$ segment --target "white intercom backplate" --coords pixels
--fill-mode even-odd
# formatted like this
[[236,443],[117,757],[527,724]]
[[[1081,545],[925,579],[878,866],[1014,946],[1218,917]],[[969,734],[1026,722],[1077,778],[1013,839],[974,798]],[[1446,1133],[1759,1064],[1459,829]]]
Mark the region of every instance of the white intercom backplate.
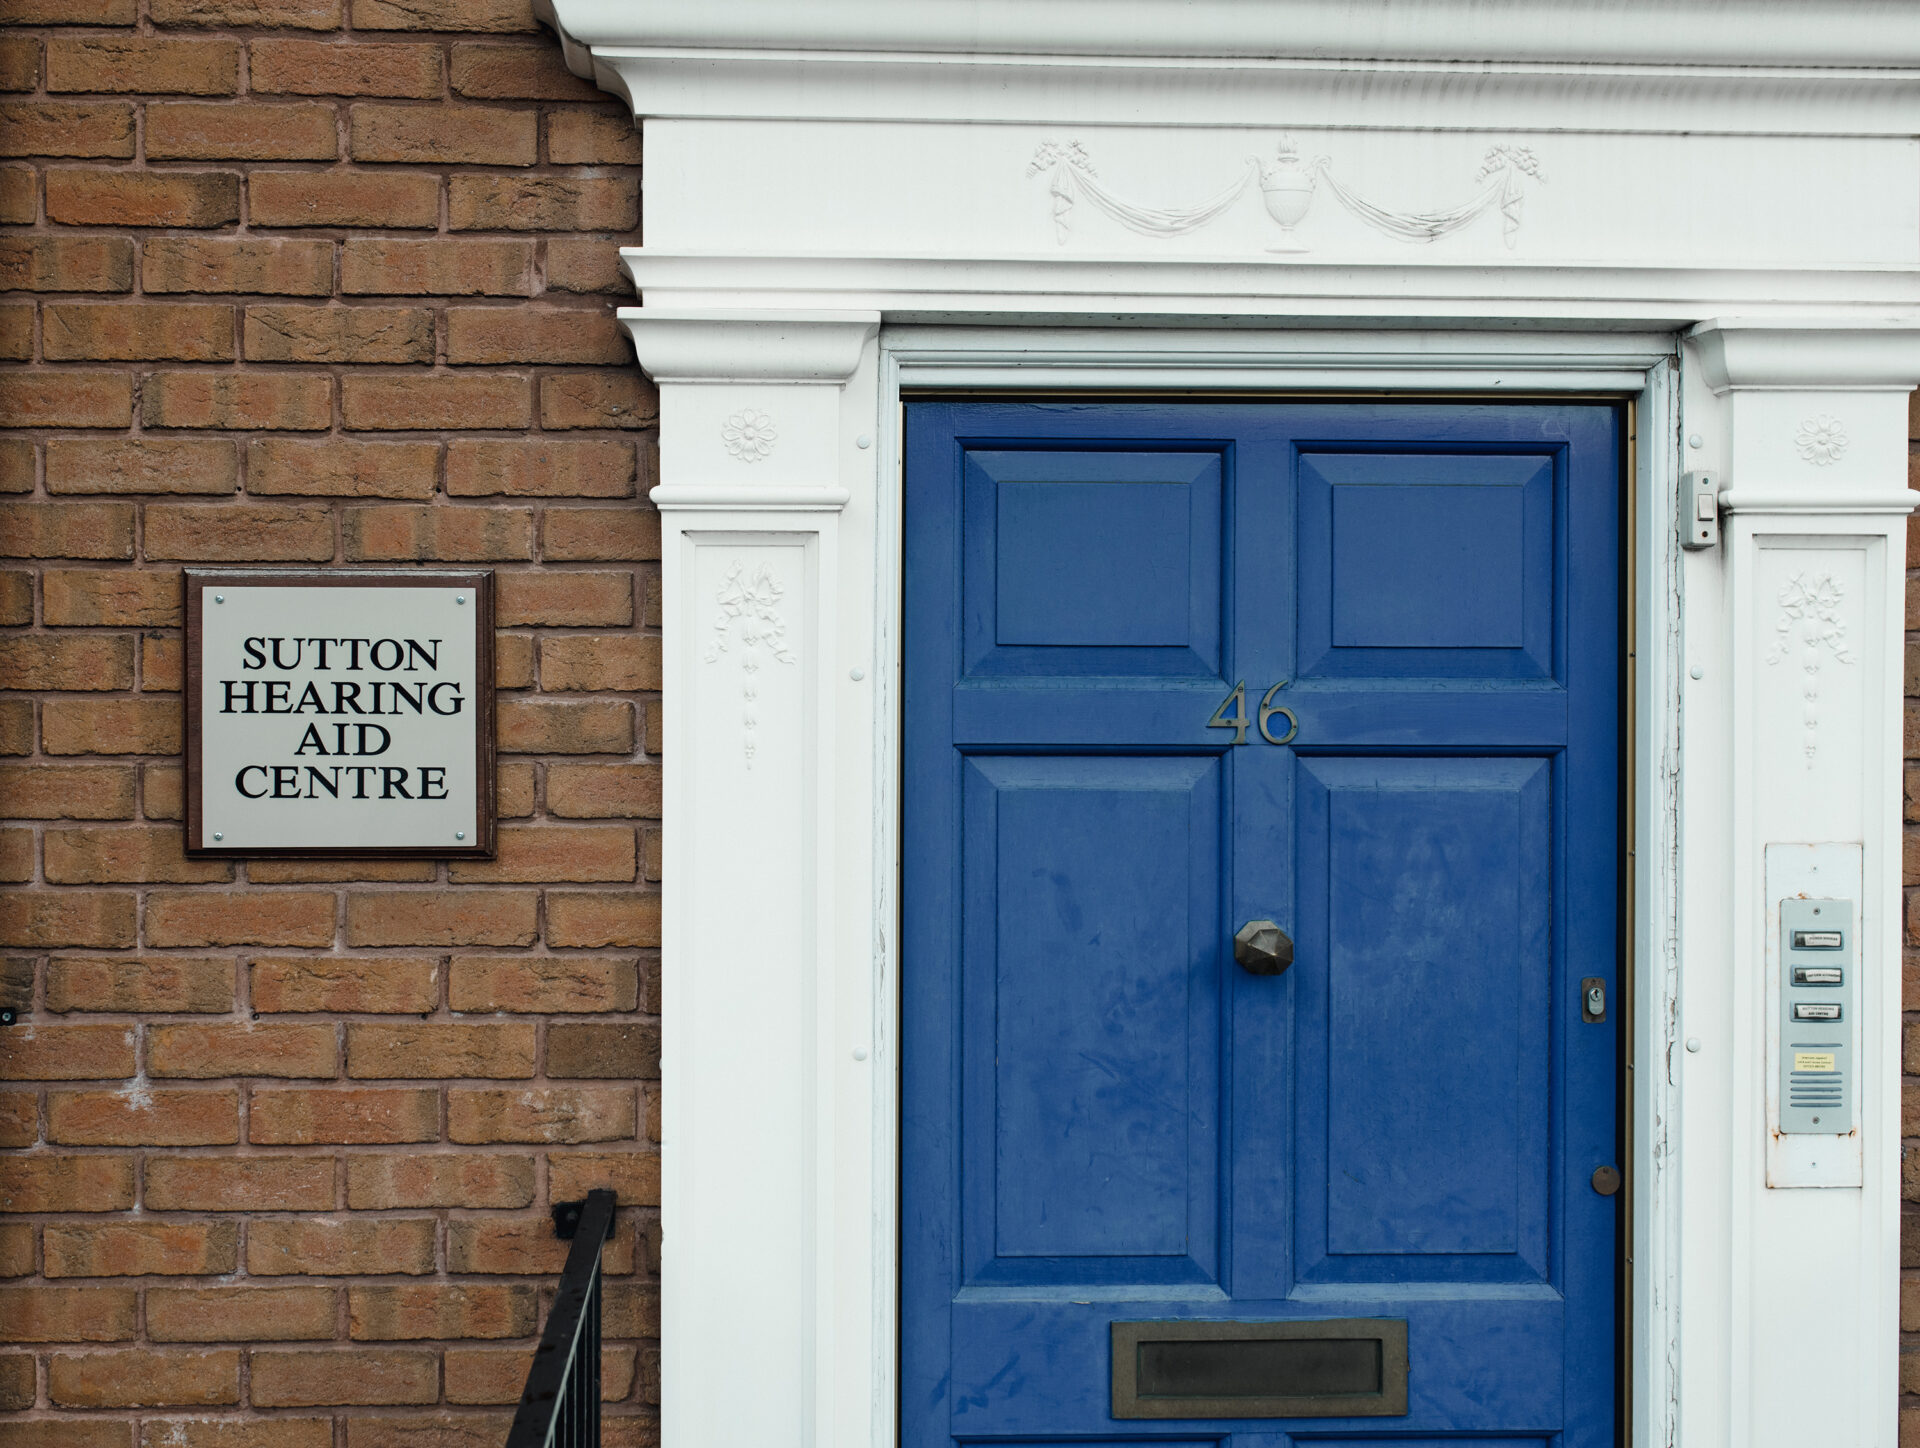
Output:
[[[1783,1020],[1782,902],[1796,899],[1852,901],[1851,927],[1856,938],[1848,952],[1856,972],[1862,971],[1865,953],[1858,947],[1862,882],[1862,846],[1856,843],[1821,844],[1769,844],[1765,850],[1766,899],[1764,997],[1766,1008],[1767,1185],[1771,1188],[1858,1187],[1863,1183],[1862,1134],[1858,1124],[1857,1096],[1850,1097],[1846,1129],[1833,1133],[1781,1132],[1783,1054],[1792,1033],[1791,1024]],[[1856,1090],[1862,1050],[1862,1008],[1853,1008],[1841,1054],[1852,1064]],[[1850,997],[1855,1003],[1875,1000],[1874,991],[1863,977],[1850,983]]]

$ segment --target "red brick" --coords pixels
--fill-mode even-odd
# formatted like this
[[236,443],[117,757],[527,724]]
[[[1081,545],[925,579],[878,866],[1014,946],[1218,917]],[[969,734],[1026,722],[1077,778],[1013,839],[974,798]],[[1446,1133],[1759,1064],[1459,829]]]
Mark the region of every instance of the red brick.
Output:
[[167,627],[183,622],[182,588],[176,571],[132,571],[97,569],[49,569],[41,575],[45,621],[53,626]]
[[482,99],[529,99],[597,101],[603,97],[591,81],[574,76],[566,67],[558,48],[550,44],[457,44],[452,48],[451,87],[459,95]]
[[[25,698],[0,699],[0,755],[20,756],[32,754],[34,737],[33,701]],[[0,807],[11,803],[5,792],[5,783],[19,779],[20,771],[0,771]]]
[[633,369],[621,371],[573,372],[551,374],[541,378],[540,409],[541,427],[549,429],[647,429],[658,423],[658,396],[653,384]]
[[0,677],[5,677],[12,688],[102,691],[131,688],[133,680],[133,650],[130,638],[104,635],[19,635],[0,639]]
[[133,813],[133,773],[127,766],[12,766],[0,766],[0,798],[7,814],[16,819],[125,819]]
[[264,891],[155,891],[147,897],[145,915],[146,940],[150,946],[168,948],[240,945],[324,946],[332,943],[335,926],[335,897],[329,893]]
[[[135,1289],[94,1285],[86,1287],[24,1287],[0,1288],[0,1342],[108,1342],[130,1340],[134,1334]],[[14,1425],[8,1425],[10,1448]]]
[[[618,440],[506,439],[456,439],[448,445],[447,491],[450,496],[633,497],[636,491],[637,461],[633,444]],[[628,509],[604,510],[551,510],[545,527],[548,540],[553,538],[553,512],[593,513],[596,529],[620,532],[627,528]],[[657,539],[657,517],[649,508],[644,515],[655,518],[653,530]]]
[[[85,754],[177,754],[181,751],[183,731],[179,701],[164,699],[50,699],[42,705],[42,750],[58,757]],[[199,871],[186,876],[199,881],[228,877]],[[55,883],[89,883],[84,880],[67,879]]]
[[547,1087],[496,1089],[454,1087],[448,1090],[448,1139],[465,1144],[525,1142],[542,1143],[576,1143],[629,1139],[637,1128],[636,1101],[632,1087]]
[[233,359],[232,308],[223,304],[192,303],[48,302],[43,307],[43,355],[50,360],[117,360],[172,359],[191,361],[224,361]]
[[539,754],[630,753],[634,746],[633,709],[626,702],[605,700],[575,701],[512,698],[497,702],[498,747],[502,752]]
[[412,957],[287,957],[258,958],[251,962],[251,1005],[257,1013],[347,1013],[423,1014],[433,1010],[438,998],[438,964],[435,960]]
[[[329,377],[297,373],[246,372],[234,374],[198,372],[166,372],[147,375],[142,385],[142,422],[147,428],[215,428],[245,430],[326,430],[332,422],[332,382]],[[231,451],[230,442],[220,445]]]
[[365,891],[349,895],[347,905],[347,943],[352,947],[407,945],[474,945],[526,947],[536,939],[536,896],[530,891],[418,890],[414,891]]
[[224,439],[145,437],[134,439],[50,439],[46,449],[46,483],[49,492],[58,495],[85,494],[231,494],[239,487],[236,444]]
[[146,107],[145,152],[149,160],[334,160],[338,153],[335,112],[332,106],[312,103],[271,104],[256,101],[243,106],[192,103],[155,103]]
[[[622,107],[617,109],[573,109],[552,112],[549,117],[548,144],[549,160],[558,165],[638,165],[642,162],[641,136],[631,113]],[[580,290],[602,290],[607,288],[593,287]]]
[[132,1207],[134,1200],[134,1170],[131,1158],[39,1152],[0,1155],[0,1213],[81,1213],[122,1211]]
[[546,637],[540,641],[540,680],[544,691],[659,691],[662,677],[661,638],[629,634],[623,635],[571,635]]
[[330,437],[326,442],[313,443],[276,439],[254,439],[248,446],[247,487],[250,494],[366,497],[431,498],[439,470],[439,444],[427,442],[365,443]]
[[511,956],[454,956],[450,965],[449,992],[451,1009],[460,1012],[489,1013],[497,1011],[539,1013],[625,1012],[636,1009],[638,973],[635,961],[515,955]]
[[131,158],[134,153],[134,107],[124,103],[72,103],[37,101],[9,101],[0,104],[0,154],[25,157],[104,158]]
[[[501,819],[526,818],[532,816],[534,805],[534,780],[532,763],[522,761],[496,761],[497,800]],[[0,710],[4,710],[4,702],[0,700]],[[503,683],[499,687],[512,687]]]
[[150,0],[149,17],[155,25],[209,28],[229,26],[329,30],[337,28],[342,18],[341,0]]
[[[240,177],[227,172],[146,171],[87,169],[50,169],[45,176],[47,219],[69,225],[160,227],[217,227],[238,221],[240,209]],[[256,214],[255,221],[269,224]]]
[[146,959],[115,957],[57,957],[47,967],[46,1008],[53,1012],[219,1013],[233,1009],[233,970],[231,961],[212,958],[151,957]]
[[630,626],[633,621],[633,578],[629,572],[505,572],[497,578],[496,622],[503,627],[524,626],[574,627],[597,626]]
[[421,240],[375,237],[347,238],[341,257],[341,289],[344,294],[529,296],[533,292],[532,273],[534,242],[514,240]]
[[39,37],[30,35],[0,36],[0,89],[9,92],[31,92],[38,88],[40,48]]
[[[571,1243],[555,1236],[550,1214],[513,1218],[454,1218],[448,1224],[448,1272],[457,1274],[559,1276]],[[631,1220],[617,1220],[613,1234],[602,1249],[602,1272],[623,1276],[634,1271],[635,1235]]]
[[[631,284],[621,265],[617,244],[609,241],[555,239],[547,241],[545,279],[547,290],[589,294],[630,295]],[[561,143],[563,119],[571,126],[580,121],[582,112],[554,113],[549,119],[549,157]],[[638,136],[628,118],[622,115],[618,122],[633,139],[637,153]],[[593,117],[597,123],[605,118]]]
[[0,945],[39,948],[70,946],[101,947],[127,947],[134,944],[134,898],[130,893],[72,890],[57,892],[13,892],[0,897]]
[[25,300],[16,302],[0,302],[0,359],[26,361],[32,359],[34,352],[35,305],[32,301]]
[[[512,1416],[506,1412],[456,1414],[442,1408],[429,1416],[356,1416],[348,1418],[348,1448],[497,1448],[506,1435]],[[622,1445],[610,1434],[603,1434],[603,1448],[642,1448],[639,1444]]]
[[48,1394],[55,1405],[78,1407],[205,1406],[237,1403],[239,1399],[239,1351],[229,1349],[200,1352],[129,1350],[50,1357],[48,1364]]
[[236,1222],[104,1221],[77,1224],[49,1223],[44,1230],[45,1275],[49,1277],[97,1277],[222,1274],[237,1271],[239,1230]]
[[395,172],[255,172],[248,177],[250,219],[254,225],[295,227],[320,226],[406,228],[432,228],[438,224],[440,181],[432,175]]
[[30,225],[35,221],[38,210],[38,187],[37,174],[33,168],[25,166],[0,166],[0,223]]
[[[36,474],[36,449],[31,439],[17,436],[0,438],[0,493],[27,493],[34,490]],[[9,622],[28,622],[26,618]]]
[[639,190],[637,176],[582,177],[458,174],[449,179],[449,226],[452,231],[633,231],[639,225]]
[[14,25],[133,25],[136,18],[135,0],[9,0],[5,22]]
[[58,292],[127,292],[132,286],[134,250],[131,238],[94,236],[12,235],[0,239],[0,289]]
[[[0,503],[0,554],[10,558],[128,559],[132,557],[134,508],[129,504]],[[0,406],[6,402],[4,391],[0,391]]]
[[156,237],[146,242],[142,254],[142,287],[147,292],[176,293],[180,292],[327,295],[333,286],[333,242],[278,238],[216,238],[190,237]]
[[660,516],[650,507],[632,508],[550,508],[543,517],[542,557],[550,561],[651,561],[660,558]]
[[[125,427],[132,421],[131,379],[123,373],[72,370],[24,372],[0,372],[0,412],[16,427]],[[131,538],[129,513],[127,552],[111,556],[131,556]]]
[[547,809],[553,815],[568,818],[634,818],[659,819],[661,812],[662,777],[658,764],[623,764],[591,765],[555,762],[547,767]]
[[453,364],[497,364],[524,363],[618,365],[632,361],[632,352],[622,329],[611,314],[602,309],[535,309],[523,306],[453,307],[446,314],[446,360]]
[[238,1141],[238,1096],[234,1090],[150,1090],[143,1086],[117,1091],[50,1091],[48,1099],[48,1140],[71,1145],[148,1146],[232,1145]]
[[0,828],[0,883],[27,883],[33,881],[35,865],[35,840],[33,830],[26,828]]
[[342,414],[348,428],[375,430],[428,430],[474,428],[514,429],[531,426],[531,384],[528,378],[516,375],[431,373],[382,376],[375,374],[349,374],[342,379]]
[[490,507],[456,507],[441,505],[416,507],[396,506],[351,509],[344,514],[342,525],[344,556],[351,561],[476,561],[529,560],[532,556],[533,523],[531,510]]
[[314,1143],[397,1143],[435,1140],[439,1134],[439,1097],[434,1088],[352,1089],[283,1088],[254,1090],[250,1095],[249,1139],[257,1144],[304,1145]]
[[532,9],[532,0],[351,0],[351,22],[356,29],[473,32],[535,31],[539,28]]
[[[181,851],[181,831],[169,827],[131,826],[121,828],[47,831],[44,846],[46,880],[54,884],[208,883],[232,880],[233,874],[231,863],[217,860],[188,860]],[[169,712],[177,715],[177,708],[168,705]]]
[[563,1079],[658,1080],[660,1044],[659,1027],[650,1022],[576,1022],[554,1024],[548,1030],[545,1072],[549,1077]]
[[524,689],[532,687],[534,680],[534,640],[528,635],[496,633],[494,665],[496,689]]
[[435,1207],[456,1207],[465,1209],[526,1207],[534,1201],[534,1158],[488,1152],[471,1154],[355,1154],[347,1159],[347,1201],[356,1210]]
[[436,1223],[432,1218],[393,1219],[344,1217],[328,1219],[262,1219],[249,1226],[247,1250],[247,1273],[258,1276],[292,1275],[427,1274],[434,1270]]
[[[317,1417],[306,1418],[277,1414],[262,1418],[219,1418],[171,1419],[148,1417],[142,1424],[139,1448],[333,1448],[333,1424],[331,1418]],[[606,1448],[617,1448],[609,1442]]]
[[527,110],[442,103],[434,106],[401,106],[365,102],[350,107],[349,153],[358,162],[443,165],[456,164],[532,166],[537,158],[537,114]]
[[449,863],[452,883],[534,882],[631,882],[638,870],[635,837],[630,828],[528,826],[503,828],[499,833],[497,858],[490,860],[455,860]]
[[334,1338],[337,1292],[323,1287],[276,1287],[150,1288],[146,1296],[146,1326],[149,1339],[156,1342],[256,1342],[326,1340]]
[[327,1156],[186,1157],[151,1154],[145,1160],[143,1204],[150,1210],[208,1212],[327,1211],[334,1205],[334,1159]]
[[184,682],[184,639],[148,634],[140,640],[141,655],[140,666],[141,678],[140,689],[150,692],[181,692]]
[[[535,1354],[531,1348],[462,1349],[448,1350],[445,1360],[447,1402],[458,1404],[500,1404],[517,1402]],[[632,1347],[603,1347],[601,1354],[601,1402],[622,1402],[632,1391],[636,1350]],[[613,1448],[613,1438],[608,1434],[606,1448]]]
[[660,944],[660,896],[629,891],[573,892],[549,891],[546,896],[547,922],[547,944],[560,948],[654,947]]
[[[15,1278],[33,1275],[36,1270],[35,1253],[35,1226],[27,1222],[0,1222],[0,1277]],[[0,1356],[0,1411],[8,1411],[21,1405],[8,1402],[9,1386],[5,1364],[20,1361],[17,1355]],[[525,1158],[530,1169],[532,1165],[531,1158]]]
[[184,786],[184,771],[176,765],[143,764],[140,768],[143,802],[142,814],[145,818],[179,821],[184,818],[183,798]]
[[0,1092],[0,1148],[10,1149],[31,1147],[37,1144],[40,1138],[37,1096],[32,1089]]
[[256,1407],[298,1407],[340,1404],[432,1404],[438,1397],[439,1359],[433,1351],[397,1349],[255,1351],[251,1356],[251,1400]]
[[147,1028],[147,1068],[150,1076],[208,1079],[230,1077],[333,1078],[338,1069],[335,1029],[331,1025],[247,1024],[152,1025]]
[[[655,1206],[660,1201],[660,1160],[657,1154],[644,1151],[594,1154],[582,1153],[553,1154],[548,1156],[548,1201],[553,1202],[583,1199],[587,1191],[600,1187],[615,1190],[620,1205]],[[613,1330],[608,1335],[624,1335]]]
[[244,322],[244,344],[248,360],[311,363],[389,363],[432,362],[434,349],[432,313],[420,308],[272,305],[247,307]]
[[352,1339],[374,1341],[526,1337],[536,1329],[537,1287],[527,1285],[420,1283],[353,1287],[349,1289],[349,1329]]
[[143,36],[71,38],[58,36],[49,38],[47,50],[47,86],[51,92],[224,95],[237,92],[240,44],[230,39],[165,39]]
[[531,1078],[535,1067],[535,1027],[530,1024],[453,1024],[437,1022],[400,1024],[354,1023],[347,1027],[347,1073],[349,1077],[384,1079],[470,1078]]
[[0,1080],[74,1080],[121,1079],[133,1076],[136,1068],[133,1027],[118,1025],[26,1025],[0,1033]]
[[273,561],[330,561],[334,555],[333,514],[324,506],[249,504],[244,509],[203,506],[151,505],[145,511],[144,552],[149,559],[207,560],[225,563],[246,560]]
[[344,45],[329,41],[256,39],[250,46],[249,83],[252,92],[353,96],[361,95],[426,98],[442,94],[441,49],[436,45],[359,43]]

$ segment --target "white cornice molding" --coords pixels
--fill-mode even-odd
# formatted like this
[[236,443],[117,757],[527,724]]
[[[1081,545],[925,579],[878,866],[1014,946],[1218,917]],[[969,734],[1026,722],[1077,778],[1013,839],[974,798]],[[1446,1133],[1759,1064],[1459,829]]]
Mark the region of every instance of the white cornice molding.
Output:
[[1221,0],[849,0],[701,0],[535,0],[542,18],[589,47],[645,46],[691,50],[816,52],[1176,59],[1432,61],[1461,66],[1488,62],[1734,67],[1855,67],[1867,69],[1920,66],[1920,12],[1907,0],[1726,0],[1585,0],[1421,0],[1420,4],[1358,5],[1349,0],[1290,0],[1284,4]]
[[1629,0],[1573,7],[1560,0],[1431,0],[1419,6],[1354,6],[1346,0],[1299,0],[1282,6],[1233,0],[1100,0],[816,0],[801,6],[781,0],[536,0],[575,72],[626,98],[639,118],[940,120],[1040,124],[1591,131],[1909,136],[1920,132],[1920,6],[1863,0],[1812,7],[1783,0],[1732,0],[1723,4]]
[[616,316],[633,340],[641,368],[657,383],[697,384],[780,383],[842,384],[852,376],[881,321],[878,311],[764,310],[751,311],[651,307],[619,309]]
[[1920,381],[1920,326],[1864,319],[1854,322],[1831,318],[1788,324],[1722,317],[1700,323],[1690,334],[1700,357],[1702,378],[1716,394],[1737,390],[1803,391],[1911,391]]

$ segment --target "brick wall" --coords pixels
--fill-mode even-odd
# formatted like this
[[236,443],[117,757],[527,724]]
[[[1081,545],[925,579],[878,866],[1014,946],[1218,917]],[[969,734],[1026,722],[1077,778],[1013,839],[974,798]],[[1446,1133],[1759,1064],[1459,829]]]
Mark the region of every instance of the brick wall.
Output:
[[[622,108],[568,73],[524,0],[5,0],[0,14],[0,282],[0,416],[19,425],[0,451],[0,816],[0,999],[24,1013],[0,1051],[0,1438],[11,1448],[480,1448],[500,1442],[560,1260],[546,1204],[612,1184],[623,1201],[607,1296],[609,1443],[654,1442],[657,1365],[658,525],[647,505],[656,405],[613,321],[618,247],[638,226],[638,141]],[[271,564],[460,562],[499,569],[501,851],[495,863],[188,862],[181,853],[181,566],[245,561]]]

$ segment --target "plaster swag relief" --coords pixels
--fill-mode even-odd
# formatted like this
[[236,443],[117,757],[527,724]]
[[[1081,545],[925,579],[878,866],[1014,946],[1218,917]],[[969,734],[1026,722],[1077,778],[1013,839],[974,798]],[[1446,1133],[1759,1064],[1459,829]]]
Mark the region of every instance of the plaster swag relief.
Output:
[[1229,210],[1251,186],[1258,185],[1269,217],[1280,226],[1285,240],[1267,249],[1277,253],[1300,253],[1309,248],[1295,243],[1294,227],[1305,218],[1321,182],[1343,207],[1371,227],[1392,238],[1413,243],[1431,242],[1463,228],[1491,209],[1500,211],[1504,244],[1512,250],[1521,224],[1525,179],[1544,182],[1541,166],[1530,148],[1502,144],[1488,149],[1471,181],[1481,189],[1457,206],[1432,212],[1397,211],[1370,201],[1335,175],[1331,158],[1322,154],[1307,162],[1291,138],[1282,136],[1272,162],[1248,155],[1238,179],[1208,199],[1188,208],[1153,208],[1126,201],[1102,185],[1092,159],[1080,141],[1047,141],[1040,146],[1027,167],[1027,176],[1047,176],[1057,243],[1066,243],[1076,203],[1083,200],[1138,234],[1160,237],[1183,235],[1208,225]]

